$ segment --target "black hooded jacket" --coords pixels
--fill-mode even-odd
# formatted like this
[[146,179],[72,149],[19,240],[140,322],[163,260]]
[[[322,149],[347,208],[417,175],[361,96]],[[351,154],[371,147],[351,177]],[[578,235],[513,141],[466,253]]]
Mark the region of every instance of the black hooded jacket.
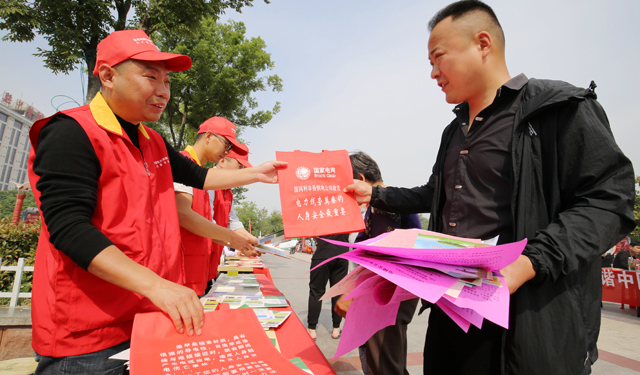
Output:
[[[600,328],[601,278],[601,254],[618,242],[634,228],[633,203],[635,191],[633,165],[616,144],[605,112],[596,100],[594,82],[587,90],[559,81],[530,79],[524,89],[523,97],[515,116],[512,143],[513,191],[511,199],[512,222],[515,240],[529,239],[523,254],[530,258],[536,273],[535,278],[526,283],[511,296],[509,327],[503,341],[503,374],[588,374],[598,355],[596,344]],[[444,157],[456,125],[455,121],[445,129],[431,177],[426,185],[413,188],[374,188],[371,201],[372,207],[403,214],[430,212],[429,230],[442,232],[442,215],[445,199],[443,175]]]

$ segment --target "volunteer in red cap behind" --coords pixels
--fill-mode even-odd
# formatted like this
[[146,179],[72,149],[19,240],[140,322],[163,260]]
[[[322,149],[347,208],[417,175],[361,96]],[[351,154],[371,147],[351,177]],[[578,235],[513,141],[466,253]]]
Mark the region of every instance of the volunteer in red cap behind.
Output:
[[174,181],[202,189],[222,189],[257,182],[277,183],[276,168],[284,164],[277,162],[267,162],[257,167],[238,171],[226,171],[202,168],[177,152],[156,132],[141,123],[158,120],[169,99],[169,71],[189,69],[191,62],[188,56],[159,52],[144,32],[131,30],[112,33],[99,44],[94,72],[100,79],[102,88],[90,104],[58,113],[33,124],[29,134],[32,146],[29,162],[29,179],[39,208],[44,219],[36,256],[32,299],[33,347],[39,358],[36,374],[113,374],[124,370],[123,362],[107,359],[112,355],[129,347],[134,314],[138,312],[159,308],[171,318],[177,330],[190,336],[200,334],[204,323],[202,307],[195,293],[180,284],[184,281],[177,211],[172,185]]
[[[235,206],[233,202],[233,193],[231,189],[226,189],[222,190],[208,191],[214,221],[221,226],[227,228],[243,238],[250,243],[254,244],[258,244],[257,238],[247,231],[238,217],[235,210]],[[208,279],[210,280],[216,277],[222,254],[226,256],[247,255],[242,249],[235,246],[217,243],[214,244],[209,263],[209,270]],[[236,152],[235,148],[217,163],[216,168],[224,170],[235,170],[253,167],[248,160],[248,147],[246,155]],[[238,254],[230,249],[235,249],[243,254]]]
[[[246,256],[254,256],[259,254],[253,247],[259,243],[256,239],[244,236],[230,229],[217,218],[213,223],[209,196],[205,190],[190,187],[176,182],[174,186],[181,233],[181,247],[184,258],[185,281],[184,285],[192,289],[199,295],[204,295],[208,282],[217,276],[217,263],[210,267],[212,251],[216,252],[218,260],[221,252],[217,250],[227,245],[239,250]],[[205,165],[208,161],[219,164],[223,163],[227,154],[247,153],[249,148],[236,140],[236,126],[227,119],[220,117],[214,117],[204,122],[200,127],[194,145],[188,146],[180,153],[200,165]]]

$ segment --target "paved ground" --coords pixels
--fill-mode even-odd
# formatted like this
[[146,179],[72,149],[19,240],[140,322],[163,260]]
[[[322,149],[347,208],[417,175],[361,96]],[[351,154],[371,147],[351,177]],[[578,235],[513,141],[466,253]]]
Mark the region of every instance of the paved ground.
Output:
[[[636,311],[628,308],[621,310],[618,304],[605,303],[602,310],[602,325],[598,343],[600,358],[593,367],[593,375],[627,375],[640,374],[640,318],[636,318]],[[302,322],[306,324],[308,296],[308,273],[311,254],[296,253],[291,260],[265,255],[263,258],[270,270],[277,288],[284,293]],[[428,309],[422,316],[415,316],[409,328],[408,357],[409,371],[411,375],[422,374],[422,355],[424,340],[428,319]],[[326,357],[330,359],[334,356],[338,342],[330,337],[332,327],[329,301],[325,301],[317,329],[318,338],[316,342]],[[10,375],[25,375],[33,373],[34,366],[33,357],[0,362],[0,373]],[[355,375],[362,374],[356,350],[340,358],[331,362],[338,375]]]
[[[593,367],[593,375],[625,375],[640,374],[640,318],[636,318],[636,312],[627,307],[622,311],[619,304],[604,303],[602,311],[602,325],[598,344],[600,357]],[[305,272],[309,270],[311,254],[296,253],[291,260],[266,255],[262,257],[270,270],[276,287],[283,292],[302,322],[306,324],[308,296],[308,287],[309,275]],[[422,359],[424,339],[428,321],[428,309],[424,314],[415,316],[409,328],[408,357],[409,371],[411,375],[422,374]],[[317,329],[318,338],[316,342],[327,358],[333,358],[339,341],[331,339],[330,335],[332,327],[329,301],[324,301]],[[357,351],[353,351],[337,360],[332,361],[334,368],[339,375],[352,375],[361,374]]]

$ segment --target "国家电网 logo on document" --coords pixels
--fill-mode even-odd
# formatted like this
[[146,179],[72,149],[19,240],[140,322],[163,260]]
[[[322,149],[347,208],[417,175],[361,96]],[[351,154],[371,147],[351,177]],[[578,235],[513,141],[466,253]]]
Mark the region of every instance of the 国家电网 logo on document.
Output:
[[307,180],[310,176],[311,172],[310,169],[304,166],[301,166],[297,168],[295,173],[297,178],[298,177],[301,180]]

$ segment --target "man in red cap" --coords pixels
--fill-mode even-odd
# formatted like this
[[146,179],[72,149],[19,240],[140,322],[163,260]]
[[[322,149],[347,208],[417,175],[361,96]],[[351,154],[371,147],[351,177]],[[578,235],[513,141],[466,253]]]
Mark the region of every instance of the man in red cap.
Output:
[[161,309],[171,318],[177,330],[188,335],[201,334],[203,325],[203,309],[194,291],[183,286],[182,257],[180,251],[180,236],[175,197],[172,187],[174,180],[201,189],[223,189],[255,182],[277,183],[276,168],[285,164],[271,161],[239,172],[202,168],[177,152],[157,133],[141,123],[158,120],[169,99],[169,71],[190,69],[191,61],[187,56],[160,52],[144,32],[137,30],[113,32],[98,45],[94,74],[100,77],[102,88],[90,104],[61,112],[34,123],[30,131],[32,147],[29,159],[29,179],[44,220],[36,255],[32,304],[33,346],[39,360],[37,374],[113,374],[124,371],[123,362],[108,360],[111,355],[128,348],[134,316],[137,312]]
[[[257,243],[256,238],[251,239],[240,235],[223,225],[218,225],[213,222],[211,208],[207,191],[187,186],[176,182],[174,186],[180,226],[181,226],[182,252],[184,256],[185,286],[192,288],[199,295],[204,295],[207,283],[217,275],[217,264],[210,266],[212,257],[216,254],[219,260],[221,252],[217,250],[226,245],[232,246],[248,256],[258,255],[254,247]],[[220,117],[213,117],[204,122],[200,127],[194,145],[188,146],[181,153],[201,166],[210,161],[214,163],[220,163],[225,160],[225,156],[231,152],[235,154],[247,154],[248,148],[236,140],[236,126],[227,119]]]
[[[209,200],[211,204],[213,220],[220,226],[227,228],[256,246],[258,243],[257,238],[247,231],[240,220],[238,219],[233,201],[233,194],[231,189],[209,191]],[[208,279],[212,281],[217,275],[222,253],[226,250],[225,255],[229,256],[236,255],[231,252],[230,248],[234,248],[246,256],[260,255],[257,250],[251,253],[242,250],[242,248],[238,248],[231,244],[227,246],[215,243],[211,254]],[[216,168],[226,170],[235,170],[253,167],[248,160],[248,153],[243,155],[232,149],[227,156],[223,158],[217,163]]]

